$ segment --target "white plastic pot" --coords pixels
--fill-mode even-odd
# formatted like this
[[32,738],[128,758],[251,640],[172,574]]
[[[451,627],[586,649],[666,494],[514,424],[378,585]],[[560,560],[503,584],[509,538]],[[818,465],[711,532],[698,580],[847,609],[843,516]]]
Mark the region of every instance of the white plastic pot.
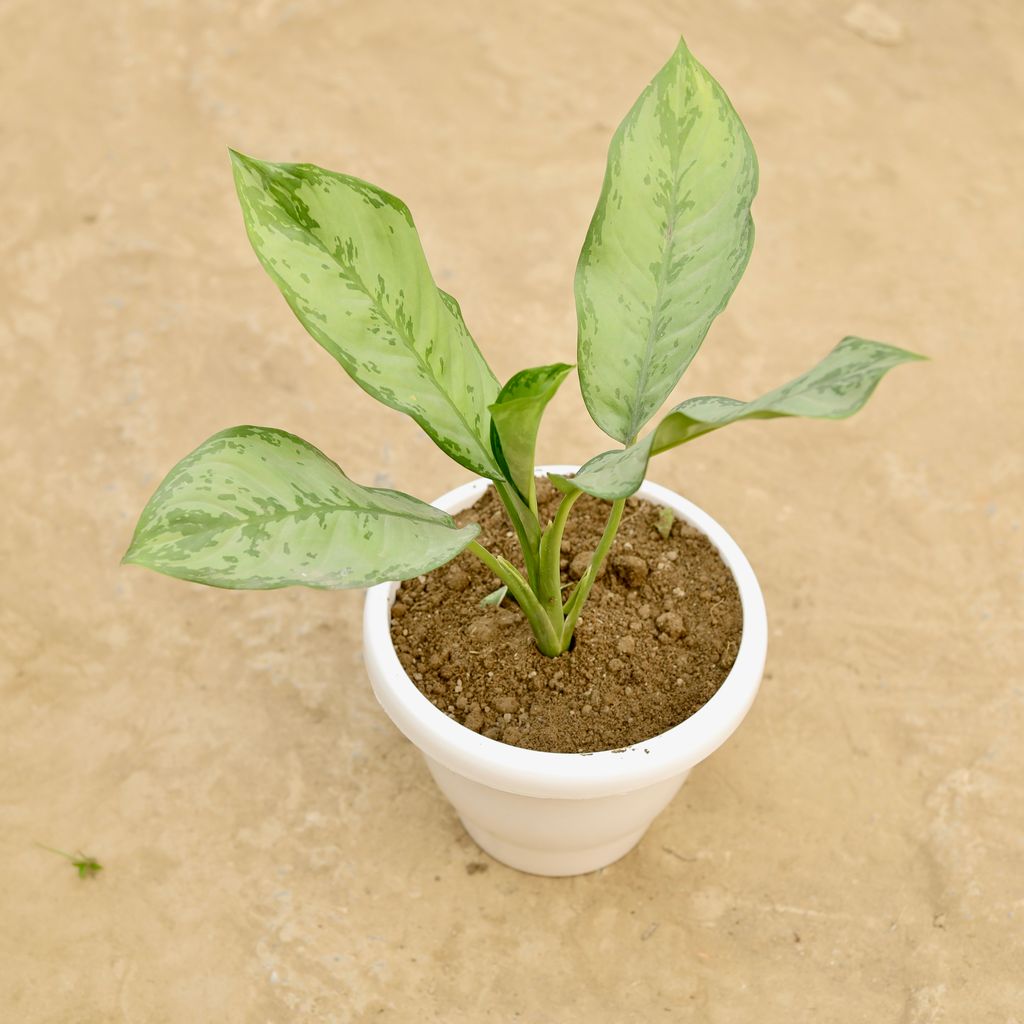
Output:
[[[645,481],[637,496],[673,509],[677,516],[703,532],[715,546],[737,583],[743,611],[742,638],[734,665],[716,694],[689,719],[661,734],[627,749],[586,754],[540,752],[505,744],[468,730],[435,707],[417,688],[400,664],[390,638],[390,610],[399,584],[385,583],[370,588],[366,597],[364,619],[364,657],[376,698],[400,731],[420,749],[437,784],[452,803],[468,833],[488,854],[512,867],[535,874],[564,876],[590,872],[614,862],[630,851],[683,784],[691,768],[714,752],[736,729],[750,708],[759,686],[766,657],[767,626],[764,602],[754,571],[737,545],[721,526],[701,509],[669,490]],[[489,482],[479,478],[438,498],[433,505],[453,514],[470,506],[485,492]],[[577,466],[539,467],[538,472],[572,473]]]

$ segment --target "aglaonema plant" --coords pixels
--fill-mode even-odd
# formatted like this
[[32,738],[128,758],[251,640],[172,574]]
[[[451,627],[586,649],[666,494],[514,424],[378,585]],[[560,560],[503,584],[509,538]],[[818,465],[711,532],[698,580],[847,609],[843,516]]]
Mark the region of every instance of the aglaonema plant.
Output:
[[[412,418],[455,462],[492,481],[522,547],[521,568],[479,544],[477,525],[459,526],[449,515],[405,493],[355,484],[333,461],[303,439],[273,427],[238,426],[212,436],[171,470],[143,511],[125,560],[173,576],[217,587],[260,590],[295,585],[333,589],[355,588],[424,574],[466,551],[483,561],[523,612],[544,655],[566,652],[583,607],[616,535],[626,500],[642,483],[651,457],[740,420],[795,416],[840,419],[861,408],[887,370],[920,356],[882,343],[848,336],[811,370],[753,401],[697,396],[677,405],[641,436],[696,354],[714,318],[723,310],[747,265],[754,237],[750,208],[759,180],[751,139],[722,89],[682,43],[640,96],[613,137],[601,194],[579,258],[575,281],[578,322],[577,370],[586,406],[597,425],[620,445],[591,459],[571,478],[552,477],[562,496],[552,521],[544,522],[538,512],[534,456],[543,411],[574,367],[561,363],[521,370],[501,387],[472,339],[456,300],[435,285],[407,206],[368,182],[307,164],[266,163],[232,151],[234,177],[249,238],[261,263],[307,331],[369,395]],[[574,504],[583,492],[609,501],[608,522],[587,569],[571,589],[562,589],[559,547]]]

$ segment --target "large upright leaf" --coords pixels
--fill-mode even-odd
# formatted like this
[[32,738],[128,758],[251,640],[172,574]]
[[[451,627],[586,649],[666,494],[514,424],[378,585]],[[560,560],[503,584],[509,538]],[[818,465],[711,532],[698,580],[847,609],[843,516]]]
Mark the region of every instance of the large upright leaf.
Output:
[[746,266],[754,240],[749,209],[757,188],[758,167],[751,141],[722,89],[681,42],[674,54],[641,95],[612,138],[602,192],[580,256],[575,283],[578,323],[578,361],[584,399],[594,420],[608,435],[628,445],[662,404],[698,350],[714,317],[724,308]]
[[654,455],[740,420],[799,416],[815,418],[840,419],[852,415],[864,405],[885,373],[904,362],[920,360],[924,357],[893,346],[848,336],[815,367],[786,384],[748,403],[729,398],[713,396],[688,399],[673,409],[649,435],[634,445],[598,455],[583,466],[570,484],[585,492],[606,499],[626,497],[638,489],[645,476],[649,459]]
[[544,409],[573,367],[568,364],[557,363],[552,365],[531,368],[518,372],[502,388],[495,403],[490,406],[492,421],[491,445],[502,472],[528,504],[532,504],[535,493],[534,460],[537,434]]
[[325,589],[347,589],[415,576],[442,565],[459,553],[479,531],[475,525],[459,528],[448,514],[401,492],[360,486],[349,480],[335,463],[302,439],[274,428],[239,426],[214,435],[172,469],[144,509],[124,561],[198,583],[234,589],[272,589],[295,584]]
[[261,262],[309,333],[340,363],[361,388],[385,404],[411,416],[449,456],[476,473],[501,478],[489,446],[490,419],[487,409],[499,391],[497,382],[467,330],[457,303],[434,283],[408,208],[399,199],[362,180],[307,164],[268,164],[232,151],[234,175],[248,235]]

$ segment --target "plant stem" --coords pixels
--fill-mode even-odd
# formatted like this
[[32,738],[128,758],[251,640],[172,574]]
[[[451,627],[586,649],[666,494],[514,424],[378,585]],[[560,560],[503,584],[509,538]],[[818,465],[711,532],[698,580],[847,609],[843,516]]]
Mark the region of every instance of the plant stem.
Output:
[[561,501],[552,524],[552,538],[554,545],[560,553],[562,539],[571,509],[583,492],[578,490],[574,490],[564,495]]
[[505,482],[494,481],[494,486],[515,528],[527,569],[527,579],[507,559],[493,554],[476,541],[472,541],[466,549],[481,561],[506,586],[530,624],[539,650],[547,656],[554,657],[567,651],[583,607],[617,534],[625,506],[625,498],[613,502],[604,531],[588,567],[567,600],[563,603],[560,566],[562,540],[571,510],[582,493],[578,490],[567,491],[560,502],[554,518],[541,533],[534,508],[527,507]]
[[543,532],[540,545],[540,566],[538,596],[555,630],[561,636],[564,625],[560,564],[561,560],[561,545],[565,527],[572,507],[582,492],[575,490],[564,495],[560,503],[554,519]]
[[35,845],[47,851],[61,856],[72,862],[75,860],[74,856],[66,852],[38,842]]
[[552,622],[528,582],[508,560],[493,554],[475,540],[470,542],[466,549],[481,561],[506,585],[530,624],[539,649],[547,656],[557,656],[562,651],[560,631]]
[[567,616],[562,630],[561,651],[567,650],[580,614],[605,559],[615,539],[625,506],[625,499],[619,499],[613,502],[605,529],[587,570],[566,602],[565,609]]
[[531,588],[537,589],[539,581],[539,555],[540,529],[535,510],[527,507],[509,485],[502,481],[493,481],[493,486],[504,506],[518,538]]

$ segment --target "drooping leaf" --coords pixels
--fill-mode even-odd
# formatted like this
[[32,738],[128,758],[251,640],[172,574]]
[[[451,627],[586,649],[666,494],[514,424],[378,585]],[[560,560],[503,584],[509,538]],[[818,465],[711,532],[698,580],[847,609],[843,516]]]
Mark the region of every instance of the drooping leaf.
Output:
[[501,478],[489,445],[490,419],[487,409],[499,391],[496,380],[467,330],[457,301],[435,286],[408,208],[399,199],[364,181],[307,164],[268,164],[232,151],[233,172],[249,238],[260,261],[306,329],[372,397],[412,417],[443,450],[459,463],[482,475]]
[[644,479],[649,457],[740,420],[799,416],[813,418],[840,419],[852,415],[864,405],[885,373],[904,362],[920,360],[924,357],[896,347],[848,336],[815,367],[786,384],[747,404],[730,398],[711,396],[688,399],[674,409],[641,441],[624,449],[605,452],[589,461],[571,480],[572,485],[592,495],[607,499],[626,497],[636,491]]
[[348,479],[338,466],[313,446],[290,433],[266,427],[240,426],[215,434],[172,469],[144,509],[124,561],[142,565],[168,575],[209,585],[237,589],[272,589],[295,584],[325,589],[346,589],[413,577],[442,565],[464,549],[479,530],[475,525],[459,528],[449,515],[419,500],[396,491],[361,486]]
[[751,141],[723,90],[681,42],[673,55],[641,95],[612,138],[602,192],[580,256],[575,283],[578,324],[578,362],[584,399],[593,419],[608,435],[625,444],[631,443],[667,397],[698,350],[714,317],[724,308],[745,269],[753,243],[753,225],[749,210],[757,189],[758,167]]
[[546,406],[573,367],[567,364],[558,363],[550,365],[526,369],[514,375],[501,390],[494,404],[490,405],[491,418],[491,445],[497,461],[506,479],[510,480],[523,500],[529,504],[535,491],[534,466],[536,441],[541,419]]

